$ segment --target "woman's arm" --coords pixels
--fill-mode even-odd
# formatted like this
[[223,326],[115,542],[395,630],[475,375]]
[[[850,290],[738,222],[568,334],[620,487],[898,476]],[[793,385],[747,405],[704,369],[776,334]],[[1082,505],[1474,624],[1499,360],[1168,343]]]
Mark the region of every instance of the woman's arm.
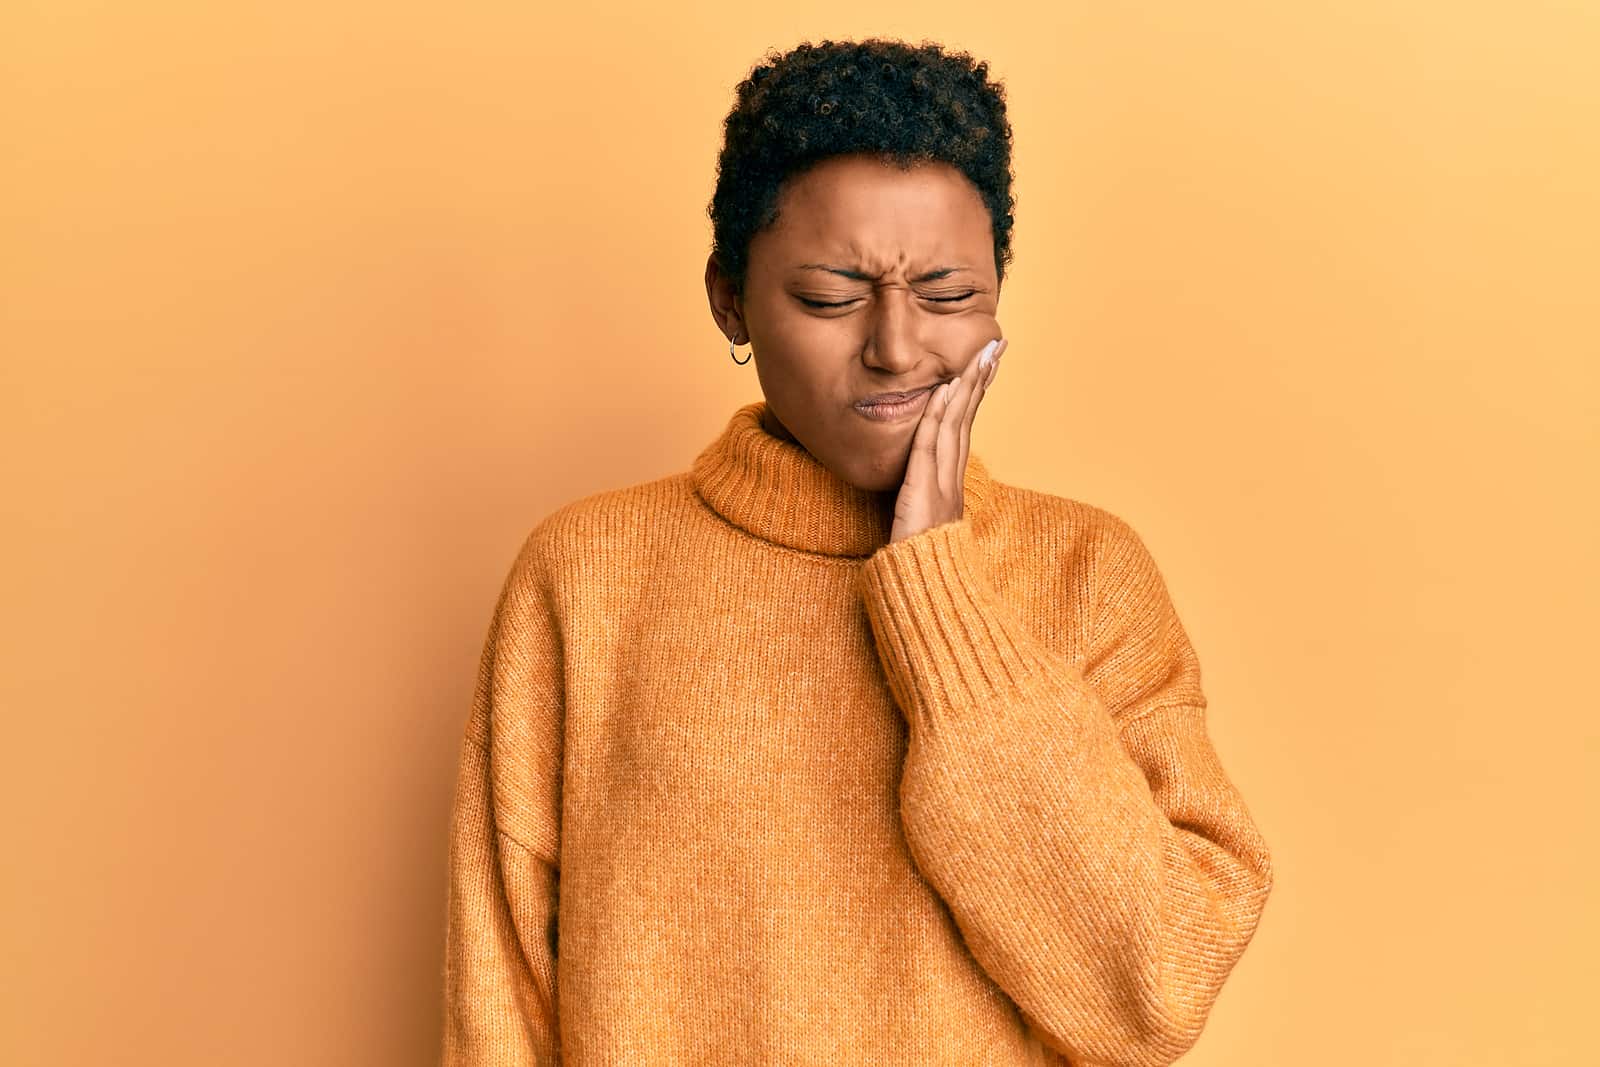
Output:
[[1169,1064],[1194,1045],[1226,977],[1253,936],[1273,881],[1268,848],[1209,742],[1198,662],[1153,560],[1136,533],[1119,519],[1108,520],[1095,561],[1096,632],[1084,668],[1038,640],[990,584],[967,518],[885,546],[863,567],[863,595],[889,684],[911,727],[900,793],[904,831],[918,869],[947,904],[975,959],[1016,1004],[1046,1045],[1079,1061],[1124,1067]]
[[503,586],[484,646],[469,719],[461,742],[459,774],[451,820],[445,965],[443,1067],[557,1065],[560,1057],[556,988],[556,932],[563,700],[560,642],[531,536]]

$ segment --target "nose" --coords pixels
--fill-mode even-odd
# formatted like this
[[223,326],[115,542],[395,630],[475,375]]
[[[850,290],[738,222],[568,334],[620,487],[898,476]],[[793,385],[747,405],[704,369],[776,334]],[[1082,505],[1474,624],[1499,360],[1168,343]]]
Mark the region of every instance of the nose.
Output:
[[921,359],[923,347],[918,332],[919,325],[909,290],[897,287],[884,287],[875,295],[869,317],[869,335],[864,346],[864,360],[868,365],[880,368],[888,375],[901,376],[913,370]]

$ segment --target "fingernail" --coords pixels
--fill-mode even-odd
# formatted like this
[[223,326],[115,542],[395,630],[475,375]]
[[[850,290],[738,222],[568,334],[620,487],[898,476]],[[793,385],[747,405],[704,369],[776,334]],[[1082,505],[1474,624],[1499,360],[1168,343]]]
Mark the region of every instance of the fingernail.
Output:
[[1002,356],[1008,345],[1008,339],[1002,339],[999,343],[993,357],[997,360]]
[[979,366],[986,370],[992,363],[996,353],[998,341],[993,340],[985,345],[979,356]]

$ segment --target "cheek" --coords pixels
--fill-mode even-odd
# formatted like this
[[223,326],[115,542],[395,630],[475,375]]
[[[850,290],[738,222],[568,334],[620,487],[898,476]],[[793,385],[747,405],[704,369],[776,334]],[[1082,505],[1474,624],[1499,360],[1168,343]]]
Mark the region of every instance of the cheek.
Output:
[[847,317],[821,318],[804,314],[790,314],[770,317],[760,341],[760,353],[773,367],[789,377],[811,383],[810,389],[826,388],[822,384],[842,367],[848,365],[861,346],[860,324]]
[[759,336],[763,354],[786,366],[800,367],[837,342],[838,327],[837,320],[827,320],[808,315],[780,301],[761,307]]
[[941,353],[953,368],[960,368],[990,341],[1004,336],[996,317],[988,313],[973,312],[969,314],[949,317],[950,322],[941,332]]

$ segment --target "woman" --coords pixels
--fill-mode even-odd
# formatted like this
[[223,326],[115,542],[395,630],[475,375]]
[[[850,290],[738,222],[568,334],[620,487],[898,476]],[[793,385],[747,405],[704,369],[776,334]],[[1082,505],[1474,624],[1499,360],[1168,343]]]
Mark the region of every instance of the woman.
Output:
[[513,564],[494,613],[464,739],[450,844],[445,1063],[1167,1064],[1194,1044],[1224,980],[1252,937],[1273,882],[1268,849],[1209,742],[1198,661],[1151,555],[1128,523],[1094,505],[996,482],[968,442],[1005,347],[995,316],[1011,238],[1010,134],[1001,87],[967,54],[875,40],[801,46],[752,70],[725,125],[705,282],[711,310],[733,353],[748,339],[764,399],[741,407],[684,473],[570,502],[536,525]]

